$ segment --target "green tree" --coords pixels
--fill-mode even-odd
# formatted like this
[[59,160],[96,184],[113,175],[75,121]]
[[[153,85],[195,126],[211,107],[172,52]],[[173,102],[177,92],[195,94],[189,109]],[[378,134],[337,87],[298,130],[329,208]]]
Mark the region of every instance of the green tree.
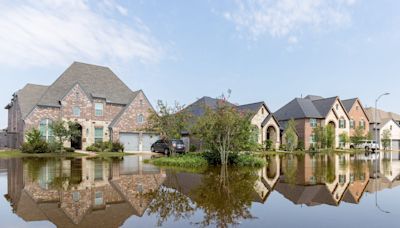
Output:
[[315,137],[314,138],[316,145],[315,144],[316,149],[326,148],[326,134],[325,128],[321,126],[318,126],[313,129],[313,133]]
[[285,131],[284,133],[285,141],[286,139],[287,150],[289,150],[291,152],[298,147],[298,137],[296,131],[296,123],[294,119],[290,119],[292,120],[289,120]]
[[392,135],[390,130],[388,129],[387,129],[382,132],[382,140],[381,138],[383,148],[385,149],[383,150],[387,150],[391,145],[391,137]]
[[59,149],[61,153],[64,152],[63,144],[67,141],[75,138],[79,136],[80,132],[76,123],[69,121],[68,122],[61,120],[59,120],[54,122],[50,125],[50,129],[51,129],[56,140],[59,145]]
[[346,146],[350,141],[350,139],[347,133],[345,132],[341,133],[339,136],[339,140],[341,143],[341,145],[340,145],[342,148]]
[[198,137],[202,142],[206,150],[210,151],[212,153],[218,153],[222,165],[228,164],[228,158],[236,154],[241,151],[246,151],[253,150],[256,146],[256,145],[253,139],[253,126],[250,121],[250,114],[242,113],[227,103],[224,97],[220,100],[214,110],[205,106],[205,113],[197,119],[192,131],[196,137]]
[[362,143],[362,141],[366,139],[368,137],[364,135],[364,128],[360,126],[358,126],[354,131],[353,136],[350,137],[350,140],[352,144],[356,147]]
[[168,140],[181,138],[181,134],[183,130],[188,130],[188,124],[190,116],[185,110],[183,106],[179,105],[179,103],[175,102],[174,106],[170,106],[166,103],[165,103],[160,100],[157,103],[157,112],[152,112],[149,117],[148,122],[147,130],[150,130],[159,133],[162,138]]
[[329,148],[330,149],[334,148],[335,144],[335,128],[330,124],[326,125],[328,126],[318,126],[313,129],[313,132],[315,136],[316,148],[319,149],[325,149]]
[[334,148],[336,143],[335,142],[335,129],[333,125],[329,124],[326,127],[326,141],[327,139],[326,146],[327,148],[332,149]]

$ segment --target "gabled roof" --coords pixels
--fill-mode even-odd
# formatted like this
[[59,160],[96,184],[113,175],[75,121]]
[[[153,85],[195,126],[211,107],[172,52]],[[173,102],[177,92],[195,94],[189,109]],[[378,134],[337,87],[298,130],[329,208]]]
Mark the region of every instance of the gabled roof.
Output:
[[133,96],[130,102],[123,108],[122,109],[111,122],[109,126],[111,128],[112,128],[117,124],[121,117],[130,106],[131,104],[139,93],[142,91],[140,90],[138,91],[133,92],[134,95]]
[[[291,120],[289,119],[316,118],[325,118],[331,110],[336,100],[339,100],[339,102],[342,106],[344,108],[340,101],[338,97],[334,97],[318,99],[320,96],[309,95],[304,98],[296,98],[284,106],[274,113],[275,117],[280,121]],[[346,115],[348,115],[346,109],[345,111]]]
[[48,86],[29,84],[27,84],[23,89],[19,90],[16,94],[18,98],[19,106],[21,110],[22,119],[23,118],[24,118],[31,112],[38,102],[42,96],[48,88]]
[[327,98],[315,100],[312,101],[314,105],[318,110],[320,114],[324,117],[328,115],[328,114],[331,110],[335,102],[338,98],[339,97],[330,97],[332,98]]
[[299,98],[295,98],[287,104],[274,113],[275,117],[280,121],[293,119],[310,118],[325,118],[319,112],[311,100],[307,99]]
[[221,99],[217,99],[206,96],[203,97],[199,99],[195,102],[186,107],[185,110],[191,114],[192,116],[197,117],[204,115],[206,107],[211,109],[213,110],[217,108],[219,104],[221,104],[223,103],[229,106],[230,106],[234,107],[235,105],[227,101]]
[[237,106],[237,109],[240,111],[259,112],[257,111],[263,106],[267,107],[266,106],[264,102],[258,102],[254,103],[248,104]]
[[60,106],[59,102],[68,90],[74,85],[78,83],[86,93],[94,97],[106,98],[106,102],[127,105],[134,95],[134,93],[107,67],[94,65],[83,63],[75,62],[51,85],[50,85],[37,104],[43,106],[53,106],[58,107]]
[[350,111],[354,104],[358,99],[356,98],[351,98],[353,99],[342,100],[342,103],[345,108],[347,112],[351,112]]

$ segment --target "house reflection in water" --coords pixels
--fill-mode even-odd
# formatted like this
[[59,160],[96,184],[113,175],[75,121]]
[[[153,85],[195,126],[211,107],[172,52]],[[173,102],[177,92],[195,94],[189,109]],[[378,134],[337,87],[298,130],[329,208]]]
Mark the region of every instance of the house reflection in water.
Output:
[[151,199],[146,197],[146,193],[157,190],[166,178],[163,171],[152,166],[143,164],[141,156],[128,157],[121,161],[110,161],[82,158],[77,159],[31,160],[24,161],[17,159],[8,162],[8,192],[6,196],[11,203],[15,213],[26,221],[34,221],[49,220],[58,226],[67,227],[74,227],[78,225],[83,227],[92,226],[117,227],[122,225],[126,219],[133,215],[142,216]]

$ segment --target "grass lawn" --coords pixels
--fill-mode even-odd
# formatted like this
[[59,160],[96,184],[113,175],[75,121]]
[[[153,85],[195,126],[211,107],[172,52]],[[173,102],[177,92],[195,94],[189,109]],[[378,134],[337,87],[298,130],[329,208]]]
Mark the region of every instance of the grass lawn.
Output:
[[0,159],[14,158],[31,157],[81,157],[86,156],[86,155],[78,153],[48,153],[34,154],[22,153],[21,151],[17,150],[8,150],[4,151],[0,151]]

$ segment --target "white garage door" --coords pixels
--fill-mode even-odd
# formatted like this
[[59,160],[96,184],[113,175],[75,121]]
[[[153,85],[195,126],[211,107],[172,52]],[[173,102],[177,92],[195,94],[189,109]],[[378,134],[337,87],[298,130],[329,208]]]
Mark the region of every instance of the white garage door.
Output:
[[155,141],[159,140],[159,136],[155,134],[153,134],[143,133],[142,136],[142,150],[145,151],[149,151],[151,150],[151,146]]
[[392,140],[392,150],[397,151],[399,151],[400,149],[400,140]]
[[139,133],[120,133],[120,141],[124,146],[125,151],[139,151]]

